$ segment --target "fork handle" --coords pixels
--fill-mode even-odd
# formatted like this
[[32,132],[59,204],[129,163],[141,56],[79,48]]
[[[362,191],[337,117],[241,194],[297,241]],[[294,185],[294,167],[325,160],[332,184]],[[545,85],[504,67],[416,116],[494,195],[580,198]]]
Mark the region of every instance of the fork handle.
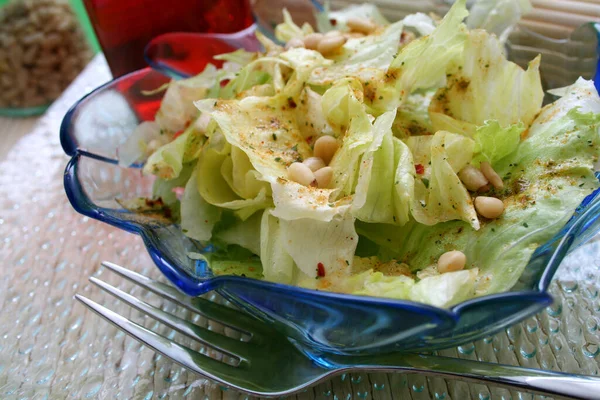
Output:
[[600,399],[600,378],[580,375],[571,375],[559,372],[540,370],[514,366],[437,356],[395,353],[378,356],[335,356],[327,359],[334,362],[339,361],[338,368],[347,370],[360,369],[394,371],[403,371],[452,378],[480,383],[487,383],[512,389],[518,388],[523,391],[549,396],[576,399],[595,400]]

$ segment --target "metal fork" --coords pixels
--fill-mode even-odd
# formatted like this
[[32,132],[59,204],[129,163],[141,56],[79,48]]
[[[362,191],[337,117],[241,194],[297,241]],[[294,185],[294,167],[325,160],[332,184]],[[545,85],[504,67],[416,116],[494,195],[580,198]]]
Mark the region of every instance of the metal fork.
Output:
[[75,298],[123,331],[182,366],[231,388],[256,396],[277,397],[295,393],[335,375],[359,370],[398,371],[450,378],[505,387],[549,396],[582,399],[600,399],[600,378],[585,376],[575,376],[562,373],[438,356],[401,353],[367,356],[354,356],[326,355],[327,365],[315,363],[288,341],[286,337],[267,325],[245,313],[203,298],[186,296],[171,286],[148,278],[112,263],[105,261],[102,265],[136,284],[209,319],[251,336],[248,342],[225,336],[177,317],[144,302],[94,277],[89,280],[124,302],[175,330],[238,360],[237,365],[227,364],[172,341],[78,294]]

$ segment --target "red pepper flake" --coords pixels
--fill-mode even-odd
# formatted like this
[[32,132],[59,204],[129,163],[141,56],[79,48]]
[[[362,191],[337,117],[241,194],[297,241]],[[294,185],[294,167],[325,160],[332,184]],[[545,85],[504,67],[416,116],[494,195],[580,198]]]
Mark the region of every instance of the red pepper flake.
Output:
[[323,263],[319,262],[317,265],[317,276],[320,277],[324,277],[325,275],[325,269]]
[[335,19],[329,19],[330,22],[332,26],[336,26],[337,24],[337,20]]
[[185,129],[183,129],[178,131],[174,134],[173,139],[174,139],[183,134],[184,130]]
[[416,173],[420,175],[424,174],[424,166],[421,164],[416,164],[415,167]]
[[313,135],[309,136],[306,138],[306,142],[309,144],[311,144],[313,140],[313,136],[311,136]]

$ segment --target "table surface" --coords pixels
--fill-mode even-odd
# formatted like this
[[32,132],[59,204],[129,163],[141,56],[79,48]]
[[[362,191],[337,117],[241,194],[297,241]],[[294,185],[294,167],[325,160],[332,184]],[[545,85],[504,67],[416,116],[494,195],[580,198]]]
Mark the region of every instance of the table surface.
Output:
[[[159,273],[145,252],[142,241],[137,237],[77,214],[67,201],[62,184],[63,170],[68,160],[59,146],[58,128],[65,111],[81,96],[110,78],[104,59],[99,55],[39,121],[35,129],[20,139],[0,163],[0,344],[0,399],[45,399],[88,398],[112,399],[187,398],[244,398],[240,393],[224,389],[174,364],[128,337],[73,300],[74,293],[81,293],[140,323],[169,334],[170,331],[115,300],[88,282],[89,275],[99,276],[118,287],[205,326],[206,321],[134,288],[100,267],[101,260],[112,261],[154,278],[159,278]],[[539,314],[492,337],[474,343],[438,352],[446,356],[598,375],[600,355],[600,299],[599,294],[600,242],[593,240],[566,258],[552,286],[555,304]],[[368,399],[518,399],[532,396],[506,390],[454,381],[407,374],[362,373],[336,377],[296,396],[300,399]],[[14,124],[32,124],[37,121],[29,119]],[[0,131],[6,128],[5,120],[0,120]],[[215,331],[223,328],[210,324]]]

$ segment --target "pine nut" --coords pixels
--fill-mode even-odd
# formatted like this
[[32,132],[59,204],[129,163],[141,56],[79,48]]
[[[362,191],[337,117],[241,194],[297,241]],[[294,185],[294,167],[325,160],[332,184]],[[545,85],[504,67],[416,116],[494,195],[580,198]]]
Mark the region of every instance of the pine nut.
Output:
[[453,272],[458,271],[464,269],[466,262],[466,257],[464,253],[460,251],[455,250],[444,253],[439,257],[437,265],[438,265],[438,271],[441,273]]
[[480,169],[484,175],[489,181],[496,189],[501,189],[504,187],[502,179],[500,177],[492,167],[489,162],[481,162]]
[[345,24],[353,31],[358,32],[365,34],[368,34],[374,31],[376,27],[372,22],[367,19],[355,17],[349,17]]
[[479,196],[475,198],[474,203],[476,211],[482,216],[486,218],[493,219],[497,218],[501,216],[504,210],[504,206],[503,202],[499,199],[492,197],[483,196]]
[[319,33],[313,33],[308,35],[303,39],[304,45],[307,49],[316,50],[317,50],[319,44],[323,37],[323,34]]
[[342,36],[331,36],[329,37],[325,37],[318,43],[317,49],[321,54],[326,55],[331,54],[336,51],[346,42],[346,38]]
[[331,37],[342,36],[342,32],[341,32],[337,30],[333,30],[324,34],[324,37]]
[[303,40],[298,38],[292,38],[286,43],[285,48],[287,50],[294,48],[300,48],[305,47],[305,44]]
[[467,189],[474,192],[480,188],[488,183],[488,181],[482,172],[478,169],[470,165],[468,165],[459,171],[458,175],[461,180]]
[[331,181],[333,177],[333,170],[330,166],[326,166],[314,172],[314,175],[317,182],[317,186],[320,188],[327,188],[331,182]]
[[293,162],[288,168],[288,178],[291,180],[301,184],[305,186],[312,186],[315,182],[315,176],[309,167],[299,162]]
[[351,32],[349,33],[345,33],[344,36],[345,37],[348,39],[352,39],[363,38],[365,35],[359,32]]
[[334,137],[325,135],[316,140],[314,147],[314,156],[320,158],[328,165],[333,157],[337,151],[339,147],[339,143]]
[[303,161],[303,165],[304,164],[310,168],[310,170],[314,172],[321,169],[322,168],[326,167],[325,163],[321,158],[317,157],[309,157]]

